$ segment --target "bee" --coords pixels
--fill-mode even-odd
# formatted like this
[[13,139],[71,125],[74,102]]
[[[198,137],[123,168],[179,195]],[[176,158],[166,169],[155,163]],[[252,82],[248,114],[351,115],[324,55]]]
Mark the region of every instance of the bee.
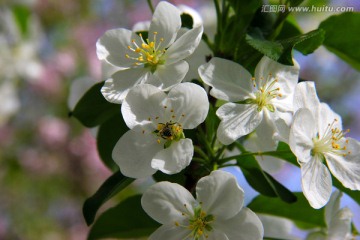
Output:
[[172,140],[174,135],[173,128],[173,127],[175,124],[176,123],[168,122],[166,124],[162,123],[159,123],[158,126],[157,134],[164,139],[168,140]]

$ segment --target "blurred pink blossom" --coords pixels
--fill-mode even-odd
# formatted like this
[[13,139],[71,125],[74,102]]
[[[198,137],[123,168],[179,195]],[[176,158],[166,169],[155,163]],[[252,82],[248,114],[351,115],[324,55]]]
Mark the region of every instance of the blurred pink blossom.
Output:
[[66,143],[69,133],[69,126],[62,120],[57,118],[49,117],[43,117],[43,118],[39,120],[37,128],[38,128],[39,136],[44,143],[49,146],[55,147],[56,149],[56,146],[61,147]]

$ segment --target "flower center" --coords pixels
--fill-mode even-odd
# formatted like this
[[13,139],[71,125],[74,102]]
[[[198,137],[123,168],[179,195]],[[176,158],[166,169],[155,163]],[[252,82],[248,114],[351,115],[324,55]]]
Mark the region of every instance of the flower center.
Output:
[[212,228],[210,224],[214,221],[214,216],[212,215],[208,215],[203,211],[202,211],[200,206],[194,209],[194,215],[193,217],[189,219],[189,224],[188,228],[190,229],[195,240],[196,240],[200,239],[205,233],[205,237],[207,238],[206,231],[211,232]]
[[[209,236],[207,233],[212,231],[212,226],[210,225],[215,219],[213,215],[207,215],[201,208],[201,202],[200,205],[195,208],[194,210],[194,214],[189,216],[188,214],[184,213],[182,213],[183,216],[187,216],[188,218],[188,225],[181,225],[177,222],[175,222],[175,225],[179,227],[183,227],[188,229],[192,232],[184,239],[188,239],[190,236],[195,240],[203,239],[203,237],[208,238]],[[188,210],[185,203],[184,206],[186,208],[187,212]]]
[[317,155],[321,157],[322,157],[324,153],[330,153],[328,152],[334,153],[338,155],[345,156],[351,153],[351,152],[345,150],[347,149],[346,145],[348,144],[348,140],[345,140],[345,142],[342,140],[344,137],[350,130],[343,131],[336,127],[334,127],[334,124],[339,120],[335,119],[332,123],[328,125],[323,134],[324,135],[319,135],[321,134],[317,133],[316,137],[312,139],[314,146],[311,152],[312,156],[316,156]]
[[[275,85],[278,81],[277,79],[273,79],[271,74],[269,74],[267,79],[263,85],[261,86],[257,86],[257,85],[254,78],[251,79],[253,83],[254,88],[256,88],[255,97],[255,99],[252,99],[252,103],[257,105],[258,106],[257,110],[260,112],[265,106],[269,111],[274,112],[275,110],[275,106],[271,103],[272,99],[279,97],[282,97],[282,94],[280,93],[280,89],[279,87],[275,87]],[[263,80],[263,76],[259,79]]]
[[165,40],[161,37],[158,45],[156,45],[156,37],[158,33],[157,32],[153,32],[154,37],[153,41],[149,41],[149,39],[146,39],[146,43],[143,39],[143,37],[141,33],[139,35],[141,39],[142,42],[140,46],[136,43],[135,39],[132,39],[131,43],[132,41],[133,46],[128,45],[128,49],[132,51],[138,57],[129,56],[131,55],[127,54],[124,56],[129,59],[135,60],[135,61],[134,65],[138,66],[143,65],[146,67],[150,67],[152,71],[155,71],[158,64],[163,64],[164,62],[163,58],[162,57],[166,51],[166,49],[161,49],[161,43]]
[[[173,141],[178,141],[183,138],[185,138],[181,124],[175,122],[169,121],[171,122],[163,123],[159,123],[157,124],[157,128],[154,132],[155,134],[161,138],[166,140],[165,144],[164,145],[165,148],[169,147]],[[157,141],[159,143],[161,142],[159,138]]]

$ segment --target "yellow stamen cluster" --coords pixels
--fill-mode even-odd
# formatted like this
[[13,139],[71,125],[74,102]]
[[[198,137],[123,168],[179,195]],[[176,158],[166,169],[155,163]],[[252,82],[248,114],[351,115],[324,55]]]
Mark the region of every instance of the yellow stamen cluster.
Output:
[[156,37],[158,33],[157,32],[153,32],[154,39],[151,41],[148,39],[144,42],[141,32],[139,35],[141,39],[142,42],[139,46],[136,42],[134,38],[132,41],[133,46],[128,46],[128,49],[134,53],[138,57],[129,56],[131,55],[127,54],[124,56],[129,59],[135,60],[135,61],[134,65],[138,65],[136,66],[142,65],[149,66],[153,68],[157,66],[159,64],[163,64],[164,60],[162,58],[163,54],[167,51],[165,49],[161,49],[161,43],[165,40],[161,37],[158,45]]
[[[267,80],[265,82],[262,86],[257,86],[255,79],[256,78],[252,78],[253,87],[257,89],[256,93],[255,94],[255,98],[252,102],[258,105],[258,106],[257,110],[260,111],[265,107],[269,109],[272,113],[275,109],[273,105],[271,104],[271,100],[278,97],[282,97],[282,94],[280,93],[280,89],[279,87],[275,87],[275,85],[278,81],[277,78],[273,79],[271,72],[268,76]],[[263,81],[260,82],[263,82],[264,78],[262,77],[259,79]]]
[[[166,140],[171,141],[175,140],[179,140],[181,139],[183,134],[183,130],[181,124],[177,123],[169,122],[165,123],[158,123],[157,128],[156,134],[160,137]],[[160,140],[157,141],[160,142]]]
[[182,216],[184,216],[188,217],[188,225],[182,225],[178,222],[175,222],[175,226],[185,228],[191,231],[190,234],[184,239],[189,239],[187,238],[191,237],[195,240],[197,240],[209,237],[208,233],[212,231],[211,223],[213,223],[215,219],[213,215],[207,215],[206,212],[201,209],[201,205],[195,208],[194,210],[194,214],[192,215],[187,214],[188,210],[186,204],[184,204],[184,208],[185,207],[187,211],[182,213]]
[[344,131],[343,131],[333,125],[339,120],[335,119],[332,123],[328,125],[323,134],[324,135],[320,135],[319,132],[316,137],[312,139],[314,144],[314,146],[312,150],[312,155],[321,154],[321,155],[324,153],[329,152],[336,153],[334,154],[345,156],[351,153],[350,151],[347,151],[347,147],[348,141],[349,140],[341,141],[350,130],[348,129]]

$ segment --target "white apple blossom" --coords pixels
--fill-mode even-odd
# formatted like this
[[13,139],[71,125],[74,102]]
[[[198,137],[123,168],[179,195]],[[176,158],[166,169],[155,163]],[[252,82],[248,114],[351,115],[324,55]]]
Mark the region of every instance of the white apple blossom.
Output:
[[197,240],[201,239],[214,240],[249,240],[262,239],[263,235],[263,227],[257,215],[249,209],[243,206],[244,202],[244,193],[241,187],[237,183],[236,179],[232,174],[218,170],[213,172],[208,176],[204,177],[199,180],[196,187],[197,200],[183,187],[175,183],[165,182],[159,182],[149,188],[144,194],[141,200],[142,206],[146,213],[155,220],[163,225],[154,232],[149,239],[157,240],[161,239],[174,240],[188,240],[192,239]]
[[[301,167],[302,181],[302,189],[305,196],[313,208],[321,208],[327,203],[330,197],[332,189],[332,181],[330,172],[346,187],[355,190],[360,190],[360,143],[354,139],[344,137],[349,130],[342,130],[341,117],[330,109],[328,105],[320,102],[316,94],[315,86],[313,82],[303,82],[298,84],[294,99],[295,112],[293,123],[291,127],[289,141],[290,148],[296,156]],[[324,164],[325,161],[328,167]]]
[[219,58],[212,58],[210,62],[199,67],[199,73],[203,81],[212,87],[210,94],[216,98],[230,102],[221,106],[216,113],[221,120],[217,133],[218,140],[226,145],[230,144],[239,138],[250,133],[256,128],[258,135],[269,148],[275,149],[277,144],[276,140],[287,141],[288,137],[289,126],[292,118],[292,112],[293,94],[298,80],[299,66],[295,61],[294,66],[286,66],[276,62],[264,56],[258,64],[255,70],[255,78],[248,71],[237,63],[227,60]]
[[117,143],[112,154],[113,158],[120,168],[120,170],[124,175],[129,177],[138,178],[150,176],[159,170],[167,174],[171,174],[179,172],[190,164],[194,151],[192,140],[185,137],[183,129],[192,129],[196,127],[205,120],[208,112],[209,106],[207,95],[204,89],[197,85],[192,83],[181,83],[170,90],[167,94],[156,87],[148,84],[139,85],[131,89],[125,98],[121,108],[122,114],[126,124],[131,130],[124,134]]
[[325,216],[326,228],[319,231],[312,232],[307,236],[306,240],[351,240],[355,238],[351,232],[351,221],[353,214],[350,209],[346,207],[341,209],[340,208],[340,200],[342,193],[337,190],[332,195],[328,203],[325,207]]
[[163,90],[168,90],[173,86],[181,82],[188,71],[189,67],[188,63],[183,60],[193,53],[200,42],[203,30],[203,26],[198,26],[190,30],[177,39],[177,33],[181,27],[180,10],[169,3],[162,1],[157,5],[149,27],[148,38],[145,40],[141,34],[122,28],[107,31],[98,41],[96,45],[98,58],[118,67],[126,68],[115,73],[106,82],[101,92],[108,101],[121,104],[130,88],[136,85],[144,83],[153,85]]
[[24,37],[18,25],[15,17],[9,8],[0,8],[0,29],[3,29],[0,33],[0,75],[1,79],[5,79],[15,81],[20,78],[30,81],[33,81],[37,80],[43,71],[43,67],[40,62],[39,57],[40,44],[43,36],[39,22],[35,15],[30,15],[28,20],[28,33],[26,37]]

